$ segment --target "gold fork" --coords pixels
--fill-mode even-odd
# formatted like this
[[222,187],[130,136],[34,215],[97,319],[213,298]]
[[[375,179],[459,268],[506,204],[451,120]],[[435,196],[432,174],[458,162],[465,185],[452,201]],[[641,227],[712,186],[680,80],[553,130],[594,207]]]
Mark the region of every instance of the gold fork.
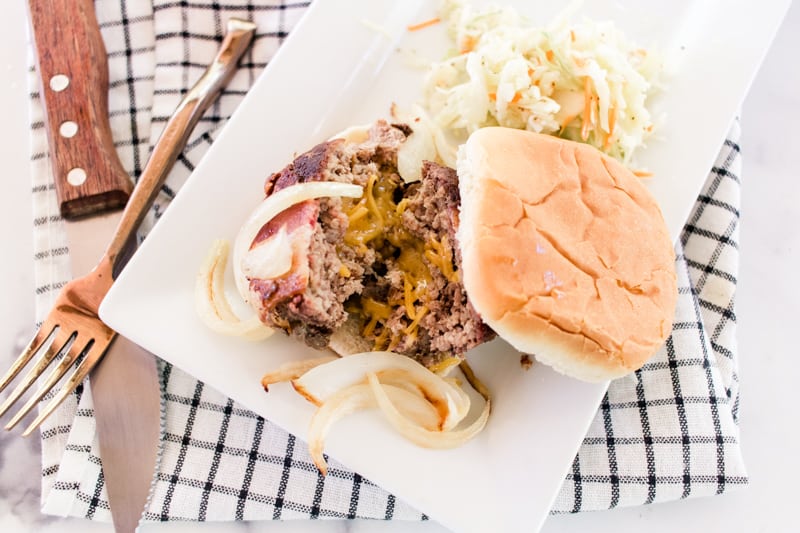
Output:
[[73,392],[100,360],[117,334],[101,321],[98,314],[100,304],[132,252],[138,228],[197,122],[231,78],[240,58],[249,45],[256,26],[244,20],[230,19],[228,25],[228,32],[215,59],[203,75],[184,97],[167,123],[125,208],[111,242],[96,267],[87,275],[69,282],[60,292],[52,309],[30,342],[0,381],[0,393],[4,390],[40,351],[47,345],[43,353],[12,393],[0,406],[0,417],[7,412],[62,353],[61,359],[42,385],[5,426],[7,430],[13,428],[63,377],[78,359],[82,359],[60,390],[53,396],[22,434],[28,436]]

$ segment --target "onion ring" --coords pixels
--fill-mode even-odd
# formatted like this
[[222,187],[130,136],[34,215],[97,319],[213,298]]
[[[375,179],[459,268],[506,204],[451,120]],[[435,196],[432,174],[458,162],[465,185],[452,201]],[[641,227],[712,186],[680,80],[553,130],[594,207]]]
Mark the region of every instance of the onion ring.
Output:
[[276,216],[290,207],[304,201],[324,197],[344,197],[357,198],[363,195],[363,188],[357,185],[337,182],[306,182],[292,185],[278,191],[265,198],[249,216],[236,237],[233,254],[234,274],[238,291],[244,300],[249,302],[249,281],[242,271],[241,266],[244,255],[249,251],[253,241],[262,227]]
[[405,356],[391,352],[377,351],[350,355],[314,368],[299,378],[291,381],[296,391],[317,405],[324,403],[329,396],[346,387],[364,382],[367,372],[374,372],[388,380],[395,371],[403,374],[392,383],[397,385],[397,380],[411,382],[421,388],[425,396],[442,414],[442,428],[451,429],[465,416],[469,409],[469,402],[462,390],[432,372],[419,363]]
[[215,240],[211,247],[196,278],[195,285],[195,308],[199,317],[208,328],[223,335],[241,337],[254,341],[263,340],[272,334],[273,330],[262,323],[256,315],[242,321],[233,311],[225,295],[224,286],[224,276],[229,250],[229,242],[222,240]]
[[432,431],[422,427],[403,415],[388,396],[384,387],[379,381],[375,373],[367,373],[367,378],[378,404],[386,418],[395,429],[410,441],[422,447],[436,449],[450,449],[460,446],[478,434],[486,426],[491,409],[491,402],[487,400],[479,416],[470,424],[462,429],[447,431]]
[[289,362],[282,365],[276,369],[264,375],[261,380],[261,383],[266,392],[270,385],[281,382],[287,382],[298,378],[316,366],[330,362],[339,358],[335,355],[330,355],[317,358]]
[[[370,386],[365,384],[359,384],[343,388],[328,398],[315,413],[311,420],[308,437],[309,452],[315,465],[323,475],[327,475],[327,462],[323,456],[324,442],[332,425],[344,416],[360,410],[375,407],[377,403],[376,398]],[[422,398],[406,390],[390,385],[384,385],[384,393],[400,406],[404,416],[409,418],[421,428],[435,428],[438,423],[438,415],[435,409]]]

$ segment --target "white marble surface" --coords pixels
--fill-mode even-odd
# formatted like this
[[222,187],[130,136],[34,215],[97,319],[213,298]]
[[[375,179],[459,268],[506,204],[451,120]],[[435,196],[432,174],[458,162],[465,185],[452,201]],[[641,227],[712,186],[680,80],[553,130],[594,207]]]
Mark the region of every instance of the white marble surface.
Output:
[[[800,48],[800,6],[793,5],[742,108],[744,166],[741,247],[742,256],[737,307],[739,323],[742,447],[751,477],[750,487],[724,496],[582,515],[551,517],[543,528],[546,533],[587,531],[616,532],[645,528],[652,533],[679,531],[780,532],[796,531],[796,481],[800,475],[800,456],[797,452],[800,429],[794,404],[800,361],[795,352],[800,287],[792,278],[800,268],[800,181],[795,156],[800,147],[800,69],[795,56]],[[0,204],[0,241],[3,250],[0,265],[0,369],[6,368],[32,330],[33,310],[32,244],[28,230],[31,216],[27,153],[27,129],[26,90],[23,79],[25,63],[25,27],[24,0],[6,0],[0,23],[0,88],[3,124],[0,134],[0,157],[4,163]],[[37,439],[23,440],[15,434],[0,434],[0,532],[87,532],[112,530],[110,525],[42,516],[39,511],[39,455]],[[233,524],[160,524],[143,527],[144,532],[229,531],[349,533],[378,532],[442,533],[446,530],[434,523],[415,524],[337,521]]]

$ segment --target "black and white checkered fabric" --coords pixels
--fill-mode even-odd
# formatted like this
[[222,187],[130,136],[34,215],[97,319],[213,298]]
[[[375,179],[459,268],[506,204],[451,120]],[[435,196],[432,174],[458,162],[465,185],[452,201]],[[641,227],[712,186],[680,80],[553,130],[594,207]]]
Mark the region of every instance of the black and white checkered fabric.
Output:
[[[611,385],[552,510],[561,513],[603,509],[720,493],[747,482],[738,442],[737,412],[739,396],[736,356],[734,299],[738,260],[738,221],[740,160],[738,124],[734,124],[676,248],[680,293],[674,331],[663,349],[640,371]],[[333,462],[326,478],[320,477],[311,462],[304,443],[170,365],[161,364],[165,413],[160,462],[145,515],[145,520],[252,520],[325,518],[426,519],[422,514],[357,474]],[[309,4],[274,0],[96,0],[96,8],[109,55],[111,124],[122,162],[134,177],[140,174],[151,147],[183,93],[202,72],[221,42],[225,19],[235,15],[256,21],[259,29],[254,45],[228,89],[202,120],[169,179],[147,225],[153,225],[214,139],[215,135]],[[91,395],[87,381],[42,428],[42,493],[44,513],[110,520],[96,436]],[[69,275],[68,248],[57,208],[49,164],[42,111],[31,69],[35,266],[37,319],[43,318]]]

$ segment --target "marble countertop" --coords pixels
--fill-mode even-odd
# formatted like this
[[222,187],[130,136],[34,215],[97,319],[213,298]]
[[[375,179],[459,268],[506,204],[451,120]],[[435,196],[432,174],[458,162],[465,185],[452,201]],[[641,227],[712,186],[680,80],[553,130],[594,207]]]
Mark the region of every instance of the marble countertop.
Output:
[[[800,286],[791,280],[800,267],[800,186],[794,154],[800,145],[800,73],[795,56],[800,47],[800,5],[793,5],[742,107],[744,169],[742,190],[741,259],[737,301],[738,335],[740,354],[742,447],[751,480],[749,487],[722,496],[580,515],[551,517],[544,526],[544,533],[588,531],[614,532],[645,528],[651,533],[682,531],[774,532],[796,530],[796,480],[800,474],[800,454],[796,452],[800,429],[792,403],[800,368],[800,359],[795,353],[795,321],[800,314]],[[32,332],[33,304],[32,242],[27,228],[31,222],[27,132],[27,92],[24,81],[25,65],[25,1],[13,0],[4,4],[4,15],[0,20],[0,86],[4,123],[0,135],[0,156],[5,164],[0,207],[0,238],[3,248],[0,275],[0,368],[6,368]],[[45,516],[39,512],[40,470],[38,440],[2,433],[0,437],[0,532],[73,532],[112,531],[111,525]],[[435,523],[333,522],[303,522],[224,524],[158,524],[142,527],[146,533],[235,531],[349,533],[380,532],[445,533],[445,529]]]

